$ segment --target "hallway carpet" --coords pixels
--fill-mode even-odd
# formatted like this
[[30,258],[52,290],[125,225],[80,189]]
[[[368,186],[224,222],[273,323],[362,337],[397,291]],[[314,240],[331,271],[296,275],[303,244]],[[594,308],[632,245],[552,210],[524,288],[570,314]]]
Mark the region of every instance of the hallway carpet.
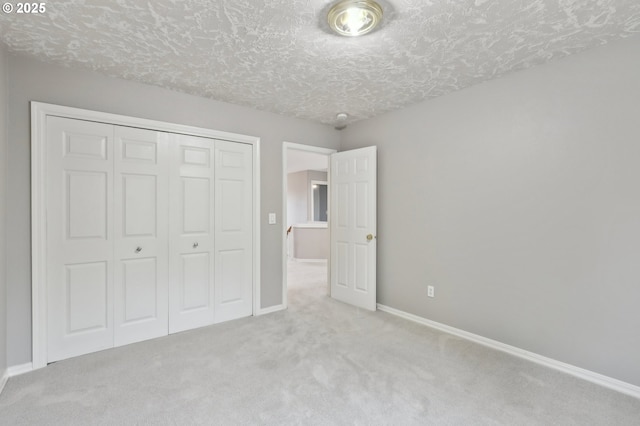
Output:
[[365,312],[326,297],[326,264],[290,264],[289,310],[243,319],[58,362],[40,370],[10,379],[0,397],[0,425],[253,425],[589,425],[640,425],[640,401],[564,374],[381,312]]

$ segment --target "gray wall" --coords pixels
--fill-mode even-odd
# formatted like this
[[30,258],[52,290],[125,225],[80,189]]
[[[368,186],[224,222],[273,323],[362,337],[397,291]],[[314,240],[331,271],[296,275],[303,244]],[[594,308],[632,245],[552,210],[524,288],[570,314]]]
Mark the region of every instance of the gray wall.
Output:
[[12,249],[8,254],[8,261],[12,266],[8,273],[8,365],[17,365],[31,361],[30,218],[30,120],[29,101],[38,101],[203,127],[261,137],[261,205],[262,221],[261,244],[261,280],[262,284],[261,305],[264,309],[282,302],[282,251],[274,248],[281,247],[281,225],[267,226],[267,212],[276,212],[278,218],[282,218],[282,142],[287,141],[337,149],[340,134],[331,127],[184,94],[155,87],[106,77],[89,71],[67,69],[16,56],[9,56],[9,142],[8,151],[10,183],[8,190],[8,224],[7,242]]
[[4,49],[0,45],[0,379],[2,378],[7,368],[7,314],[6,291],[6,205],[7,162],[6,160],[7,130],[6,122],[7,112],[7,98],[6,94],[7,82],[7,56]]
[[287,185],[287,219],[288,225],[292,225],[306,223],[313,220],[313,212],[311,211],[312,197],[312,193],[310,190],[312,180],[321,181],[327,181],[327,172],[312,170],[306,170],[288,174]]
[[[640,141],[640,38],[634,38],[521,72],[350,126],[343,133],[342,150],[375,144],[379,147],[378,260],[378,302],[395,308],[635,384],[640,385]],[[427,299],[427,284],[435,285],[435,299]]]
[[308,211],[308,187],[308,171],[299,171],[301,172],[289,173],[287,176],[287,226],[303,223],[307,223]]
[[292,257],[298,260],[313,259],[311,260],[325,259],[329,259],[330,247],[330,232],[328,227],[298,227],[294,226],[291,236],[293,240],[293,252]]

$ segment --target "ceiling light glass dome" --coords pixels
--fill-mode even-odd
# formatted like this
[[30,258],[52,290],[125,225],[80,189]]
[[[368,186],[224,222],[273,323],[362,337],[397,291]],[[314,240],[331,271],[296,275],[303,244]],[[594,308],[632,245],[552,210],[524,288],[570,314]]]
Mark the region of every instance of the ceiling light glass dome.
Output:
[[372,0],[342,0],[337,3],[329,10],[328,17],[328,22],[331,29],[340,35],[353,37],[366,34],[373,30],[382,20],[383,11],[379,4]]

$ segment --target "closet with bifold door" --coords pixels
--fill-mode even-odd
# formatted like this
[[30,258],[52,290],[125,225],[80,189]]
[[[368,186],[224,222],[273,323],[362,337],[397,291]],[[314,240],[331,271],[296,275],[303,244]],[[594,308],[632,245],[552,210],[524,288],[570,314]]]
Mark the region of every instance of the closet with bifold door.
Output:
[[254,175],[253,145],[190,135],[47,115],[46,122],[46,351],[49,362],[251,315],[253,311]]

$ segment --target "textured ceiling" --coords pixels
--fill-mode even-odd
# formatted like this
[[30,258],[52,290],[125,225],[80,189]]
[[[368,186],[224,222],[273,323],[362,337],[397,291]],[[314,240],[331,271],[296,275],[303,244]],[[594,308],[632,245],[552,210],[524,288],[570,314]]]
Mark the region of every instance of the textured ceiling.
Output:
[[0,35],[9,50],[67,66],[88,68],[113,76],[142,82],[269,111],[334,124],[336,112],[344,111],[350,114],[349,122],[373,116],[497,77],[508,72],[536,65],[640,32],[640,0],[392,0],[380,1],[386,13],[382,28],[362,38],[343,38],[328,33],[325,18],[330,1],[324,0],[149,0],[57,0],[46,2],[46,12],[41,15],[0,14]]

